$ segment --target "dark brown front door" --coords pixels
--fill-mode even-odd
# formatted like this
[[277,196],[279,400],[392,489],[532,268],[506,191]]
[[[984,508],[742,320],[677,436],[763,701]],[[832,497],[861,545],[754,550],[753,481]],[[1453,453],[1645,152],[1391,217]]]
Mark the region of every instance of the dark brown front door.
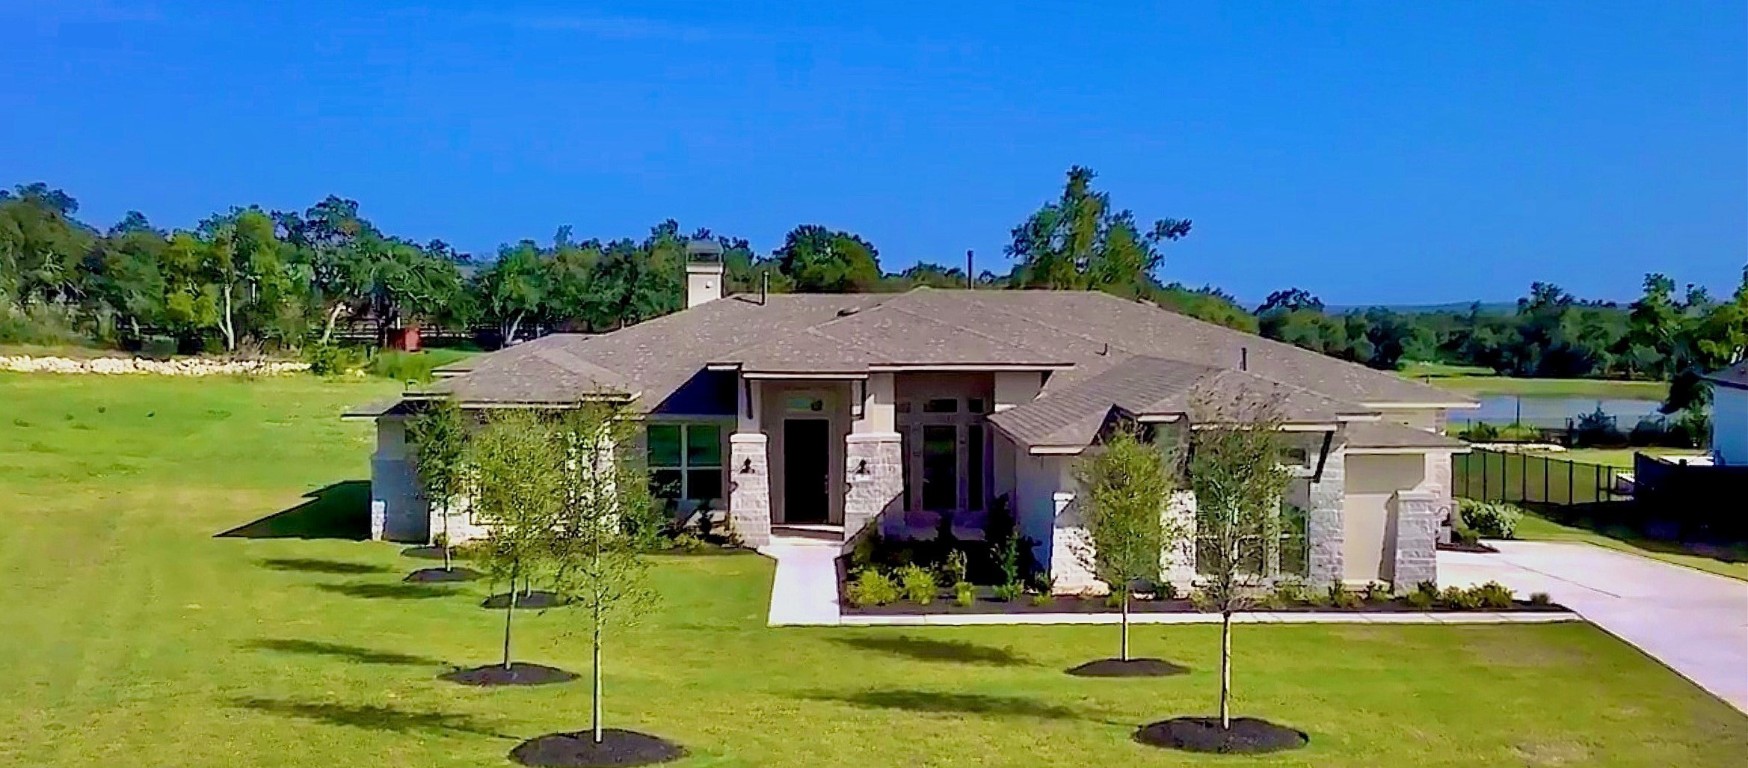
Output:
[[825,523],[829,514],[830,422],[826,419],[791,419],[784,420],[784,523]]

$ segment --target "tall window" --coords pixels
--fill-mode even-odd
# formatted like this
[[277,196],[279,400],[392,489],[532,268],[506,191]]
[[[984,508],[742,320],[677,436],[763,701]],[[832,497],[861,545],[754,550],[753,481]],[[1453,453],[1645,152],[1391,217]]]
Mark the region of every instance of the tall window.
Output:
[[721,427],[714,424],[650,424],[647,432],[648,462],[653,495],[666,501],[669,510],[687,514],[706,505],[714,509],[721,509],[723,489]]

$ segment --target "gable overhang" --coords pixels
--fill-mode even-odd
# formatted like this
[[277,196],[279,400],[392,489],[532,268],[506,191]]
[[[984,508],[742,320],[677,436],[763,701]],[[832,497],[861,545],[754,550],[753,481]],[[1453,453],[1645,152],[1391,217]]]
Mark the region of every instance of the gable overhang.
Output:
[[1349,445],[1346,449],[1346,453],[1364,455],[1419,455],[1431,453],[1438,453],[1455,454],[1471,452],[1471,447],[1465,444],[1461,446],[1432,446],[1410,447],[1369,447]]
[[991,372],[1046,372],[1073,369],[1074,365],[1070,363],[889,363],[887,364],[873,364],[867,369],[871,372],[964,372],[968,373]]
[[1441,409],[1477,409],[1481,407],[1481,403],[1474,400],[1454,400],[1437,402],[1407,402],[1395,401],[1365,402],[1360,404],[1364,407],[1376,410],[1418,410]]

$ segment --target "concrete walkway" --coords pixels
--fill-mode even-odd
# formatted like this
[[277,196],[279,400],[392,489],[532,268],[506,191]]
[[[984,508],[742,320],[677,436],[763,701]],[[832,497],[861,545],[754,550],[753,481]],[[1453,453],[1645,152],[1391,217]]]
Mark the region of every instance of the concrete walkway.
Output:
[[758,549],[760,553],[774,559],[777,564],[768,619],[770,626],[812,625],[836,625],[840,622],[835,559],[841,547],[835,542],[801,537],[775,536],[772,543]]
[[1496,580],[1522,595],[1543,591],[1597,625],[1626,641],[1742,711],[1748,712],[1748,583],[1586,544],[1538,542],[1491,542],[1500,549],[1499,554],[1439,553],[1440,584],[1465,586]]

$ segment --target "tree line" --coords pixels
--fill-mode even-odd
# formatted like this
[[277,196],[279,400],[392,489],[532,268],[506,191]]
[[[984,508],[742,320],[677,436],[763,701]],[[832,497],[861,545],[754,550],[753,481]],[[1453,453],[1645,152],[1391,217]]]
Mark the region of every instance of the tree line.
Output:
[[241,207],[212,215],[190,229],[163,230],[135,211],[105,230],[79,220],[77,200],[40,182],[0,192],[0,342],[135,344],[144,336],[171,336],[184,351],[297,350],[332,342],[338,327],[361,320],[383,329],[413,324],[459,329],[491,326],[502,340],[546,330],[608,331],[684,307],[683,265],[689,241],[709,238],[722,246],[728,291],[878,292],[925,286],[1103,290],[1381,369],[1396,369],[1409,360],[1471,366],[1513,376],[1634,378],[1675,381],[1679,400],[1698,395],[1698,374],[1732,365],[1748,350],[1748,278],[1731,296],[1719,298],[1660,274],[1646,275],[1641,298],[1627,305],[1580,299],[1550,283],[1535,283],[1512,310],[1473,305],[1465,311],[1399,311],[1381,307],[1335,314],[1302,288],[1276,291],[1254,312],[1213,286],[1195,288],[1160,280],[1167,245],[1191,234],[1191,221],[1164,217],[1146,225],[1095,188],[1092,169],[1070,168],[1060,194],[1014,227],[1004,251],[1013,267],[1005,275],[924,261],[896,273],[884,270],[876,244],[856,233],[811,224],[796,226],[771,253],[756,253],[747,240],[663,220],[643,238],[579,238],[565,225],[546,243],[523,239],[485,257],[461,253],[440,239],[423,242],[386,233],[362,215],[357,202],[331,196],[300,212]]

